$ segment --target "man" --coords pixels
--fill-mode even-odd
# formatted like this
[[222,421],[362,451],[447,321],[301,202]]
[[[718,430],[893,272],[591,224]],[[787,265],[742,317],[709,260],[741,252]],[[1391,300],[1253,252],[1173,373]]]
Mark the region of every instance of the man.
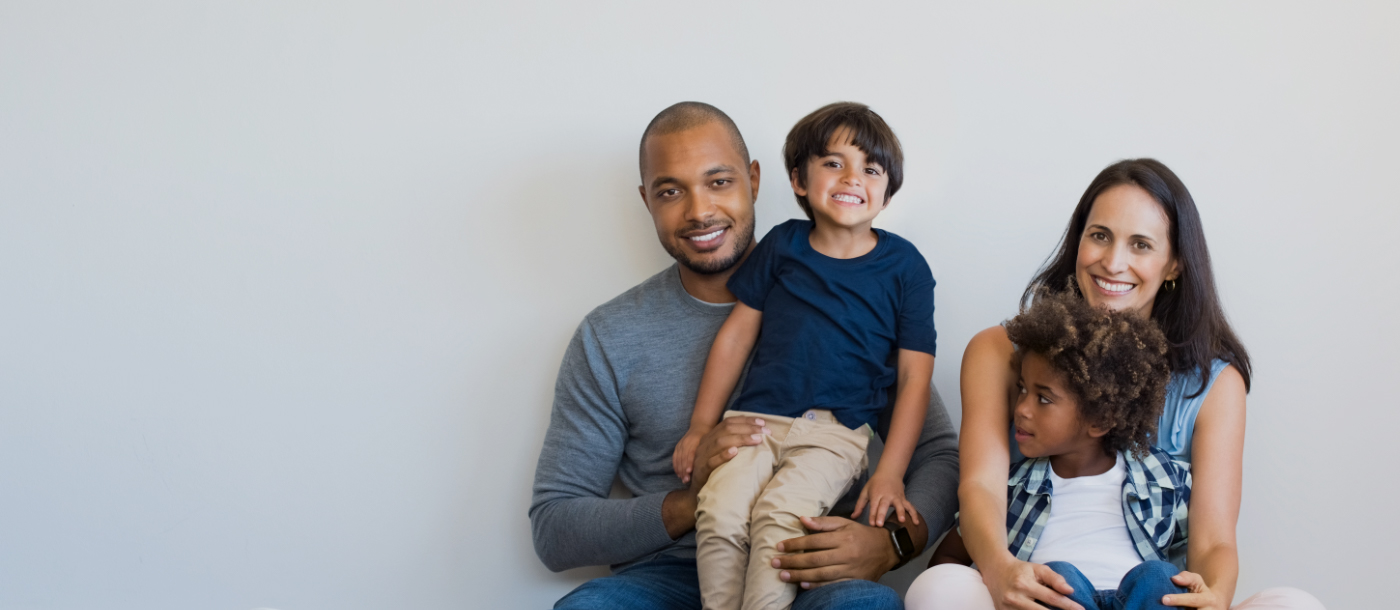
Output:
[[[725,283],[753,247],[754,203],[759,188],[760,166],[750,159],[740,133],[726,114],[707,104],[686,101],[661,111],[645,129],[640,148],[641,194],[663,247],[678,263],[589,313],[571,340],[559,372],[551,421],[538,464],[530,514],[537,554],[551,571],[609,563],[614,575],[587,582],[559,601],[555,608],[700,608],[694,537],[696,495],[713,469],[732,457],[740,445],[754,445],[767,431],[761,418],[729,417],[703,438],[696,452],[695,469],[688,481],[677,478],[671,467],[672,450],[686,430],[709,348],[735,301]],[[774,576],[802,586],[793,608],[900,608],[900,600],[892,590],[874,582],[884,573],[921,552],[930,535],[946,529],[957,506],[957,442],[941,400],[934,391],[922,436],[906,477],[906,495],[920,513],[919,525],[888,520],[888,530],[838,517],[803,518],[810,535],[782,542]],[[608,498],[615,478],[634,496],[627,499]]]

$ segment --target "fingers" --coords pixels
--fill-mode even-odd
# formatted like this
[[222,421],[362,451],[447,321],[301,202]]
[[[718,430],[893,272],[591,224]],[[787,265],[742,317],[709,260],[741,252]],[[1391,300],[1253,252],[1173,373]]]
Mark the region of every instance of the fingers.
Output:
[[1034,564],[1033,572],[1038,582],[1045,587],[1049,588],[1053,592],[1065,595],[1070,595],[1074,593],[1073,587],[1068,584],[1064,577],[1049,567],[1043,564]]
[[1182,571],[1171,578],[1172,582],[1180,586],[1190,589],[1194,592],[1197,592],[1197,589],[1205,586],[1202,577],[1198,574],[1187,571]]
[[857,518],[861,515],[869,497],[868,487],[867,489],[863,489],[859,495],[851,515],[853,518]]
[[803,583],[804,589],[846,578],[837,566],[824,566],[811,569],[801,569],[781,570],[778,577],[785,582],[792,582]]
[[771,562],[772,568],[792,570],[808,570],[833,565],[838,561],[837,553],[830,550],[823,550],[814,552],[775,556]]
[[802,524],[807,530],[814,532],[827,532],[836,530],[851,523],[851,520],[840,517],[827,516],[821,517],[804,517],[799,518]]
[[891,503],[890,498],[882,495],[873,501],[872,504],[870,519],[870,524],[877,527],[882,527],[883,525]]
[[1162,598],[1162,604],[1167,606],[1195,608],[1208,608],[1214,600],[1212,595],[1200,593],[1187,593],[1185,594],[1177,594],[1167,595]]
[[[1050,588],[1041,586],[1032,591],[1032,597],[1054,608],[1058,608],[1062,610],[1083,610],[1083,607],[1068,597]],[[1037,607],[1032,603],[1027,606],[1031,608]]]

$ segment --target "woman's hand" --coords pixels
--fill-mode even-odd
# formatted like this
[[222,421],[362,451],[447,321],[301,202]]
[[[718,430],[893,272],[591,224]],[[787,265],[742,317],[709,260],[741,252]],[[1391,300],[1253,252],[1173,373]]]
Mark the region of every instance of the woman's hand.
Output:
[[1182,571],[1171,579],[1176,585],[1187,588],[1189,592],[1184,594],[1176,594],[1164,596],[1162,604],[1170,606],[1193,608],[1205,610],[1228,610],[1229,606],[1228,600],[1223,600],[1205,584],[1204,580],[1199,574],[1187,571]]
[[1009,562],[996,566],[980,566],[984,582],[987,586],[997,610],[1041,610],[1044,606],[1037,601],[1062,610],[1083,610],[1083,607],[1065,596],[1075,592],[1063,577],[1045,565],[1018,560],[1013,558]]
[[904,523],[911,517],[916,525],[918,521],[918,515],[912,504],[905,497],[903,482],[897,478],[880,475],[878,471],[869,480],[859,496],[852,514],[852,518],[858,518],[868,503],[870,508],[869,525],[877,527],[883,527],[889,507],[894,507],[899,522]]

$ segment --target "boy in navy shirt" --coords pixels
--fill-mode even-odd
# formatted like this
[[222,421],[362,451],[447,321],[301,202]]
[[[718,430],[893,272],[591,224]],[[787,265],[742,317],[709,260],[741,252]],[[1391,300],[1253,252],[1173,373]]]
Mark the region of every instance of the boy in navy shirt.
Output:
[[735,458],[715,470],[699,495],[697,515],[697,559],[704,608],[787,608],[796,596],[795,585],[782,582],[771,566],[777,542],[805,534],[798,517],[824,515],[865,470],[867,444],[895,386],[894,405],[881,461],[857,500],[855,517],[869,506],[871,525],[881,526],[891,508],[900,522],[917,515],[904,496],[903,478],[923,424],[934,363],[933,278],[927,263],[910,242],[871,225],[902,183],[902,152],[897,138],[879,115],[859,103],[835,103],[817,110],[794,125],[784,146],[785,163],[799,204],[810,220],[791,220],[771,230],[727,284],[739,301],[717,335],[707,361],[689,431],[677,446],[673,466],[682,477],[692,469],[696,444],[718,422],[752,352],[748,378],[729,415],[762,415],[771,432],[760,445],[741,448]]

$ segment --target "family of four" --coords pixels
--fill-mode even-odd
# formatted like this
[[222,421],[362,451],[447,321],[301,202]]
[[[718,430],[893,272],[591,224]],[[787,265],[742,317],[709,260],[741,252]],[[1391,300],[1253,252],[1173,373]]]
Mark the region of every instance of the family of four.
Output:
[[[592,311],[577,328],[561,364],[549,428],[538,463],[530,515],[536,552],[551,570],[609,564],[613,575],[587,582],[559,600],[555,608],[913,608],[917,609],[1322,608],[1315,598],[1297,589],[1270,589],[1232,607],[1238,564],[1234,533],[1239,508],[1249,357],[1228,325],[1215,290],[1203,229],[1189,192],[1168,167],[1149,159],[1118,162],[1096,176],[1074,211],[1058,252],[1027,287],[1018,316],[974,336],[962,360],[962,433],[959,441],[931,379],[935,361],[934,277],[913,244],[871,224],[903,184],[903,156],[898,137],[879,115],[860,103],[823,106],[794,125],[783,147],[786,175],[806,219],[785,222],[754,243],[754,206],[761,175],[732,119],[707,103],[683,102],[658,113],[641,136],[639,192],[673,265]],[[902,599],[877,579],[909,561],[942,535],[930,566]],[[631,497],[612,498],[615,481]]]

